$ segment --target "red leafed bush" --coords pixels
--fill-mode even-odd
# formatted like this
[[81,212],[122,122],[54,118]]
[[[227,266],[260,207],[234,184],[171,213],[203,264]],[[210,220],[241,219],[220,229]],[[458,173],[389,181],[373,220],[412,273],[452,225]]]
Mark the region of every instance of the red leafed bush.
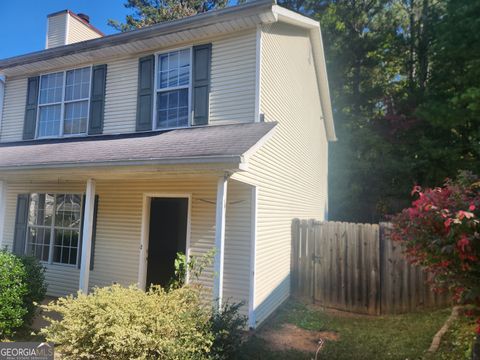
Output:
[[[473,304],[480,310],[480,178],[468,172],[461,172],[455,181],[446,180],[443,187],[422,189],[416,185],[411,193],[415,198],[411,206],[395,216],[392,220],[393,224],[392,239],[402,242],[406,248],[406,256],[411,262],[422,266],[433,275],[434,283],[437,287],[451,290],[455,301],[461,304]],[[480,319],[477,331],[480,335]]]

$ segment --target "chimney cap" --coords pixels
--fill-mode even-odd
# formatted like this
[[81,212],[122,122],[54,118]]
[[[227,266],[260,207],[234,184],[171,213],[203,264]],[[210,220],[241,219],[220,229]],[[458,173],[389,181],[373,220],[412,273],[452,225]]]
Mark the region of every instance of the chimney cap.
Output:
[[87,15],[83,13],[79,13],[75,15],[79,16],[78,17],[84,21],[89,24],[90,22],[90,17]]

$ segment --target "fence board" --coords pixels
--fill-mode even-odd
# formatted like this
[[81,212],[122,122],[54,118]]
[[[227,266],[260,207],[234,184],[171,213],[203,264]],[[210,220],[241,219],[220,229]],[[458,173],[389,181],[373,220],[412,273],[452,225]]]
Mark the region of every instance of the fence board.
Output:
[[402,247],[389,238],[389,225],[385,223],[378,224],[355,224],[351,223],[307,221],[295,219],[292,223],[292,264],[291,287],[294,295],[316,302],[324,306],[357,313],[374,314],[402,313],[415,310],[420,307],[432,307],[445,306],[448,302],[448,295],[434,293],[426,282],[427,276],[421,269],[408,263],[404,257]]

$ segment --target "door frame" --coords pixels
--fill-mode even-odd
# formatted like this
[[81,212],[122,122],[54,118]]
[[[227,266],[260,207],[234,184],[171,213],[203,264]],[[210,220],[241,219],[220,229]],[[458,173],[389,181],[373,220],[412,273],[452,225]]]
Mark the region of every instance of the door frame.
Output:
[[[191,222],[192,193],[143,193],[142,220],[140,246],[139,271],[138,272],[138,285],[140,289],[145,290],[146,288],[148,261],[149,234],[150,226],[150,220],[151,200],[154,198],[179,198],[188,200],[187,220],[186,239],[186,256],[189,260],[190,252]],[[188,275],[187,280],[188,282]]]

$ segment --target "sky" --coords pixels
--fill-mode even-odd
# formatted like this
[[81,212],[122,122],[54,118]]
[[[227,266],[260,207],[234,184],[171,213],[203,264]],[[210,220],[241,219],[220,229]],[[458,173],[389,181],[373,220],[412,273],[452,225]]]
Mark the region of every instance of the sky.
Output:
[[127,9],[123,6],[126,0],[0,0],[0,10],[2,25],[0,28],[0,59],[2,59],[44,49],[45,45],[47,17],[48,14],[63,10],[68,9],[76,13],[84,13],[90,16],[90,23],[106,34],[112,34],[117,31],[106,24],[109,19],[115,19],[123,22],[126,15],[131,13],[131,10]]

